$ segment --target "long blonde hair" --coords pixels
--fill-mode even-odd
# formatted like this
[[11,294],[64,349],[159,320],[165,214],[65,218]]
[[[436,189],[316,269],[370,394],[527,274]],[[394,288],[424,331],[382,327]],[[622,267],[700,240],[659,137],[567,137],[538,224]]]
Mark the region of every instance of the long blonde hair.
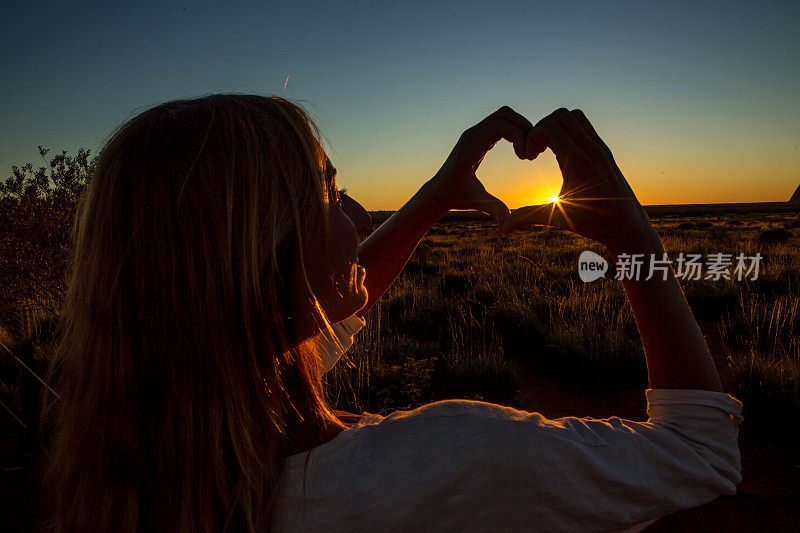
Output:
[[297,318],[310,316],[323,327],[327,322],[306,277],[303,241],[311,232],[327,232],[325,158],[318,131],[301,107],[280,98],[249,95],[216,95],[170,102],[145,111],[119,128],[101,152],[98,165],[79,207],[73,231],[74,245],[68,294],[61,313],[60,336],[49,377],[56,382],[62,400],[54,414],[56,429],[43,486],[51,492],[52,519],[46,526],[53,531],[264,531],[268,526],[282,461],[292,443],[293,428],[339,423],[325,404],[315,357],[293,326]]

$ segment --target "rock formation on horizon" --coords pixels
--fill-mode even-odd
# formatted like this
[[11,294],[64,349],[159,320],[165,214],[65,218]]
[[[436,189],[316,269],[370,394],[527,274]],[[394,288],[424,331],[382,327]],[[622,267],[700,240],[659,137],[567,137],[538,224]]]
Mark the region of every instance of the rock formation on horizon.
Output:
[[788,202],[793,203],[800,204],[800,186],[799,184],[797,188],[791,197]]

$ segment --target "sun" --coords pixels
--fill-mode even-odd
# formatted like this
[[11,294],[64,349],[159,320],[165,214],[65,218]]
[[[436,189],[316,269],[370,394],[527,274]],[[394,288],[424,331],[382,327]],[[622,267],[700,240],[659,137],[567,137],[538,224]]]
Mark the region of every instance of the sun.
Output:
[[559,202],[559,196],[554,194],[551,198],[551,202],[554,203],[554,204]]

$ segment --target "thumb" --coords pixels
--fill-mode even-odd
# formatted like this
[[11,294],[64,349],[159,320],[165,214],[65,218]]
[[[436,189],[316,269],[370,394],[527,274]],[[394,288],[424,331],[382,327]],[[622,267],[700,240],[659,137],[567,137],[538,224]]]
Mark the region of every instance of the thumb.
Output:
[[501,228],[501,233],[507,234],[522,227],[526,227],[532,225],[541,225],[552,226],[566,229],[570,229],[565,220],[562,210],[553,203],[523,207],[516,210],[507,217]]
[[479,197],[469,201],[465,207],[469,209],[477,210],[490,215],[494,218],[500,229],[510,213],[506,204],[496,197],[484,191]]

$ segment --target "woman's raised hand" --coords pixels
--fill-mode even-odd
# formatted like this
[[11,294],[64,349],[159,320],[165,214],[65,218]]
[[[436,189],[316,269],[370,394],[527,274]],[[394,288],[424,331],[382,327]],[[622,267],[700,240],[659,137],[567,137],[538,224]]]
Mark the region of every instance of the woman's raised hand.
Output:
[[509,210],[503,202],[487,192],[475,173],[488,151],[492,149],[500,139],[505,139],[513,144],[516,155],[521,159],[534,159],[536,155],[526,156],[526,134],[534,128],[527,119],[515,112],[510,107],[504,106],[493,113],[476,125],[464,131],[448,158],[431,182],[433,192],[438,202],[446,209],[460,209],[477,210],[492,215],[500,226],[509,214]]
[[554,203],[520,208],[506,218],[501,231],[507,233],[519,227],[533,224],[556,226],[598,241],[615,254],[630,251],[657,236],[645,212],[615,162],[610,149],[606,146],[582,111],[561,108],[541,120],[526,134],[525,157],[533,160],[548,147],[554,152],[563,176],[563,182],[558,202]]

